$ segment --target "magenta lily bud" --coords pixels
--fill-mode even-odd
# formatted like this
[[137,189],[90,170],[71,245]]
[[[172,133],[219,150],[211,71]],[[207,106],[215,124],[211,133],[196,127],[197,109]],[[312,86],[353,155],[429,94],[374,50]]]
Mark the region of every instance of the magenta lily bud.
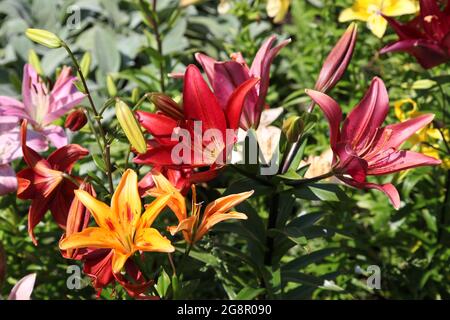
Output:
[[315,86],[315,90],[322,92],[326,92],[332,89],[342,77],[347,68],[352,56],[357,36],[357,24],[351,23],[329,54],[324,62]]
[[64,126],[74,132],[78,131],[79,130],[86,125],[87,121],[87,118],[85,112],[81,109],[77,109],[69,114],[66,119]]

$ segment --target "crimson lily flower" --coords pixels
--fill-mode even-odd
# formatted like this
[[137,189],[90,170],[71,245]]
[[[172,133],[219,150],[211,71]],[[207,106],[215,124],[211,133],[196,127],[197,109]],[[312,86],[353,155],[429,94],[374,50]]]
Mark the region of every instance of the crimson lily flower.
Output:
[[262,44],[255,57],[250,68],[248,66],[241,53],[234,53],[231,55],[232,61],[217,61],[206,55],[199,53],[195,55],[196,59],[202,66],[206,74],[221,107],[225,109],[231,96],[237,87],[252,77],[260,78],[261,82],[254,87],[249,93],[246,99],[240,121],[240,127],[245,130],[258,127],[262,111],[266,108],[265,100],[269,86],[271,64],[282,48],[292,41],[289,39],[283,41],[276,46],[272,46],[276,40],[276,36],[271,36]]
[[42,157],[34,150],[26,145],[27,127],[27,120],[24,120],[21,125],[21,136],[23,157],[29,168],[21,170],[17,175],[18,183],[17,197],[21,199],[31,199],[32,201],[28,215],[28,232],[34,244],[38,245],[33,232],[34,227],[40,222],[47,211],[50,210],[55,220],[61,228],[65,228],[68,214],[70,206],[74,197],[74,190],[79,187],[73,182],[78,179],[70,176],[74,164],[89,153],[87,149],[75,144],[70,144],[56,150],[46,159]]
[[420,0],[420,16],[405,24],[401,24],[394,19],[389,17],[384,17],[389,23],[399,37],[399,40],[381,49],[380,53],[403,51],[413,55],[421,66],[427,69],[432,68],[440,64],[450,61],[450,1],[442,12],[436,0]]
[[[255,78],[250,78],[235,89],[229,99],[225,109],[221,108],[217,99],[202,76],[198,68],[193,65],[189,65],[186,71],[184,79],[182,114],[160,112],[155,114],[142,111],[136,113],[139,122],[154,138],[148,142],[148,151],[135,157],[134,162],[140,164],[148,164],[160,169],[165,168],[180,170],[180,174],[187,175],[189,179],[206,181],[215,176],[217,171],[231,154],[232,145],[236,142],[237,131],[245,99],[247,95],[260,80]],[[172,133],[183,130],[189,133],[188,142],[183,139],[183,143],[187,148],[186,155],[183,151],[182,159],[173,159],[174,148],[179,146],[179,142],[171,140]],[[201,167],[210,167],[207,172],[198,172],[194,170]],[[195,129],[197,124],[201,124],[201,131]],[[217,133],[208,136],[208,131]]]
[[337,102],[325,94],[314,90],[307,90],[307,94],[319,105],[328,120],[330,128],[330,143],[334,154],[333,171],[337,178],[349,185],[358,188],[378,189],[386,194],[395,208],[398,209],[400,205],[400,197],[395,187],[390,183],[382,185],[366,182],[366,176],[372,175],[376,176],[383,175],[415,167],[429,165],[439,165],[441,161],[423,154],[405,150],[398,149],[410,136],[431,122],[434,118],[434,114],[425,114],[401,123],[380,127],[388,114],[389,104],[387,91],[382,80],[378,78],[374,78],[367,93],[357,106],[352,110],[345,120],[341,128],[342,111]]

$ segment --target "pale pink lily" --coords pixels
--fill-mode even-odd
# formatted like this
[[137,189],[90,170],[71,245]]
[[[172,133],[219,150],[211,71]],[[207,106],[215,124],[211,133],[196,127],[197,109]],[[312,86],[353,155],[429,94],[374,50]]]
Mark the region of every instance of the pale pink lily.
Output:
[[[0,196],[14,191],[17,189],[17,179],[14,171],[10,164],[14,160],[20,158],[22,155],[22,151],[20,139],[19,118],[12,116],[5,116],[0,113],[0,192]],[[46,144],[42,142],[42,136],[36,133],[32,133],[27,138],[27,144],[33,147],[34,150],[42,151],[46,149]]]
[[221,107],[224,109],[232,93],[237,87],[246,81],[251,78],[261,78],[260,82],[248,93],[244,106],[240,120],[240,128],[247,130],[252,127],[256,129],[260,122],[261,113],[266,107],[265,101],[269,86],[270,72],[270,68],[273,60],[284,46],[290,43],[290,39],[284,40],[280,44],[273,46],[276,40],[276,36],[270,36],[263,44],[258,51],[250,68],[247,64],[241,53],[235,53],[231,55],[232,61],[217,61],[206,55],[199,53],[195,55],[196,59],[202,66],[206,74]]
[[367,93],[357,106],[353,109],[344,121],[341,128],[342,112],[340,106],[331,98],[325,94],[314,90],[307,90],[307,94],[319,105],[328,121],[330,129],[330,143],[334,154],[333,165],[333,171],[336,177],[347,184],[357,188],[378,189],[386,194],[395,208],[398,209],[400,205],[400,197],[395,187],[390,183],[381,185],[374,183],[367,182],[366,177],[370,175],[376,176],[388,174],[415,167],[430,165],[439,165],[441,161],[423,154],[405,150],[399,150],[400,146],[413,134],[431,122],[434,118],[434,114],[424,114],[404,122],[381,127],[387,115],[389,108],[389,101],[387,91],[382,80],[378,78],[374,78]]
[[40,137],[45,142],[50,141],[55,147],[59,148],[67,144],[67,137],[63,128],[52,124],[52,122],[64,115],[83,100],[85,95],[77,90],[74,84],[76,77],[72,76],[70,67],[64,67],[51,90],[30,64],[25,64],[24,69],[22,87],[22,96],[23,102],[18,101],[9,97],[0,96],[0,114],[8,116],[14,116],[20,119],[27,119],[37,133],[41,133]]
[[8,300],[29,300],[31,299],[31,295],[33,291],[36,278],[36,274],[34,273],[26,276],[19,280],[13,288],[10,293]]

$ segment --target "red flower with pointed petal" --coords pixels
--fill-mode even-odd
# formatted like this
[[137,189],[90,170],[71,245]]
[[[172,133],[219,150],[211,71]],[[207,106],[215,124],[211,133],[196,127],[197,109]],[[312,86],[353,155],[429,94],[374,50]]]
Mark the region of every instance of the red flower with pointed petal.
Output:
[[217,98],[220,106],[225,109],[229,100],[236,88],[249,79],[253,77],[260,78],[261,82],[251,89],[245,101],[242,116],[239,120],[241,129],[247,130],[252,127],[256,129],[259,125],[261,114],[266,106],[265,101],[269,86],[270,74],[270,68],[273,61],[283,47],[290,43],[290,39],[283,41],[276,46],[273,46],[276,40],[276,36],[271,36],[262,44],[255,57],[250,68],[248,66],[240,52],[232,54],[232,61],[217,61],[210,57],[200,53],[195,54],[196,59],[202,66],[205,72]]
[[[154,114],[142,111],[137,111],[137,118],[140,123],[154,138],[148,142],[148,149],[146,153],[138,155],[133,162],[140,164],[148,164],[161,170],[166,169],[179,170],[181,175],[189,179],[206,181],[216,176],[218,168],[227,160],[231,153],[232,146],[236,140],[236,135],[242,111],[246,97],[260,80],[255,78],[249,78],[235,89],[228,100],[225,108],[221,107],[216,96],[211,90],[196,66],[190,64],[186,71],[184,79],[182,116],[161,112]],[[189,133],[189,142],[184,141],[188,154],[182,154],[181,159],[173,159],[174,149],[180,143],[171,140],[172,133],[184,131]],[[196,169],[201,167],[210,168],[206,171],[198,172]],[[208,132],[215,132],[213,136],[208,136]],[[196,128],[197,124],[201,124],[201,128]],[[228,136],[231,130],[232,136]]]
[[65,228],[70,205],[74,197],[74,190],[78,188],[73,181],[78,180],[70,176],[74,164],[90,152],[78,145],[74,144],[67,145],[54,151],[47,159],[42,158],[38,153],[26,145],[27,127],[27,120],[23,120],[21,127],[21,136],[23,156],[28,168],[24,169],[17,174],[18,182],[17,196],[21,199],[31,199],[32,202],[29,209],[28,218],[28,231],[35,245],[38,245],[33,232],[34,227],[40,222],[47,211],[50,210],[55,220],[61,228]]
[[440,64],[450,61],[450,0],[447,4],[445,9],[441,11],[438,4],[435,0],[420,0],[420,15],[416,18],[406,24],[401,24],[394,19],[389,17],[384,17],[397,34],[399,36],[399,40],[383,48],[380,53],[394,52],[401,51],[406,52],[414,56],[421,66],[427,69],[432,68]]
[[415,167],[441,164],[440,160],[415,152],[398,149],[409,137],[432,121],[434,114],[425,114],[401,123],[380,127],[387,116],[389,105],[388,95],[382,79],[374,78],[368,91],[362,100],[349,114],[341,127],[342,112],[337,102],[325,94],[314,90],[307,90],[307,94],[319,105],[328,120],[330,128],[330,143],[334,153],[333,170],[338,178],[347,184],[359,188],[368,188],[381,190],[387,195],[396,209],[401,205],[399,195],[395,187],[391,184],[380,185],[366,181],[366,176],[371,175],[375,176],[388,174]]

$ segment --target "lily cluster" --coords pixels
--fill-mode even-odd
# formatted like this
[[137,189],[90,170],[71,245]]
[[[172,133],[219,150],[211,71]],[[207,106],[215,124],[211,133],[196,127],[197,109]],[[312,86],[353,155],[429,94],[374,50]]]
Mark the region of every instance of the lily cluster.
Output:
[[[109,143],[105,136],[101,115],[96,110],[78,63],[78,76],[85,86],[83,93],[78,90],[70,68],[64,67],[53,86],[29,64],[25,65],[22,89],[22,102],[9,97],[0,97],[0,135],[2,142],[0,153],[0,194],[17,191],[17,198],[31,200],[28,213],[28,233],[34,244],[39,245],[34,229],[49,210],[57,224],[64,232],[58,245],[64,258],[80,261],[99,293],[107,285],[116,282],[123,286],[130,296],[141,299],[153,299],[158,297],[148,293],[154,282],[143,266],[147,262],[145,252],[168,254],[170,262],[178,247],[175,241],[182,237],[187,248],[185,253],[200,242],[215,225],[226,220],[247,220],[247,214],[232,209],[253,196],[253,190],[237,193],[226,193],[205,205],[200,200],[196,185],[216,179],[229,163],[235,146],[250,131],[255,130],[265,160],[271,159],[280,142],[282,130],[287,140],[280,175],[293,164],[303,137],[304,124],[300,117],[288,117],[281,130],[272,123],[285,112],[282,108],[271,108],[266,101],[270,83],[271,66],[275,58],[291,40],[287,39],[276,44],[277,37],[265,39],[249,67],[241,52],[233,53],[228,61],[218,61],[202,53],[194,55],[206,76],[194,64],[188,65],[184,73],[173,75],[183,80],[182,99],[180,103],[163,93],[151,93],[147,95],[156,107],[156,112],[143,111],[137,104],[133,109],[116,97],[116,120],[129,142],[135,168],[147,167],[148,173],[142,178],[126,164],[119,182],[114,191],[111,164],[107,162],[110,186],[109,193],[103,198],[98,196],[91,179],[77,175],[74,168],[90,151],[77,144],[70,144],[63,128],[53,122],[70,112],[64,126],[73,131],[81,130],[93,114],[103,141],[99,143],[105,159],[109,161]],[[357,26],[352,22],[326,58],[313,89],[305,90],[311,101],[310,107],[303,111],[307,122],[317,103],[328,122],[331,153],[329,172],[287,183],[287,188],[332,176],[349,186],[361,189],[376,189],[385,193],[396,210],[401,206],[400,196],[393,183],[380,184],[370,180],[372,176],[381,176],[416,167],[441,164],[441,160],[418,152],[400,149],[403,143],[431,124],[434,114],[420,114],[402,119],[401,123],[383,125],[389,111],[388,91],[380,77],[373,78],[366,94],[345,119],[338,103],[328,95],[344,75],[353,54],[357,36]],[[342,13],[341,20],[367,20],[370,28],[378,36],[383,36],[388,22],[400,36],[400,41],[385,48],[383,52],[403,50],[413,54],[424,67],[432,67],[449,59],[450,42],[449,5],[442,13],[434,1],[420,0],[420,15],[413,24],[402,26],[389,17],[417,11],[413,1],[402,1],[403,7],[392,1],[356,1],[355,5]],[[51,47],[65,46],[64,42],[51,33],[34,30],[28,34],[36,41]],[[283,20],[291,1],[269,1],[268,9],[275,22]],[[21,156],[27,166],[16,174],[10,164]],[[91,109],[82,108],[79,103],[87,96],[92,105]],[[35,279],[30,275],[25,296],[29,296]],[[40,155],[51,146],[56,148],[47,156]],[[19,297],[17,288],[11,295]]]

